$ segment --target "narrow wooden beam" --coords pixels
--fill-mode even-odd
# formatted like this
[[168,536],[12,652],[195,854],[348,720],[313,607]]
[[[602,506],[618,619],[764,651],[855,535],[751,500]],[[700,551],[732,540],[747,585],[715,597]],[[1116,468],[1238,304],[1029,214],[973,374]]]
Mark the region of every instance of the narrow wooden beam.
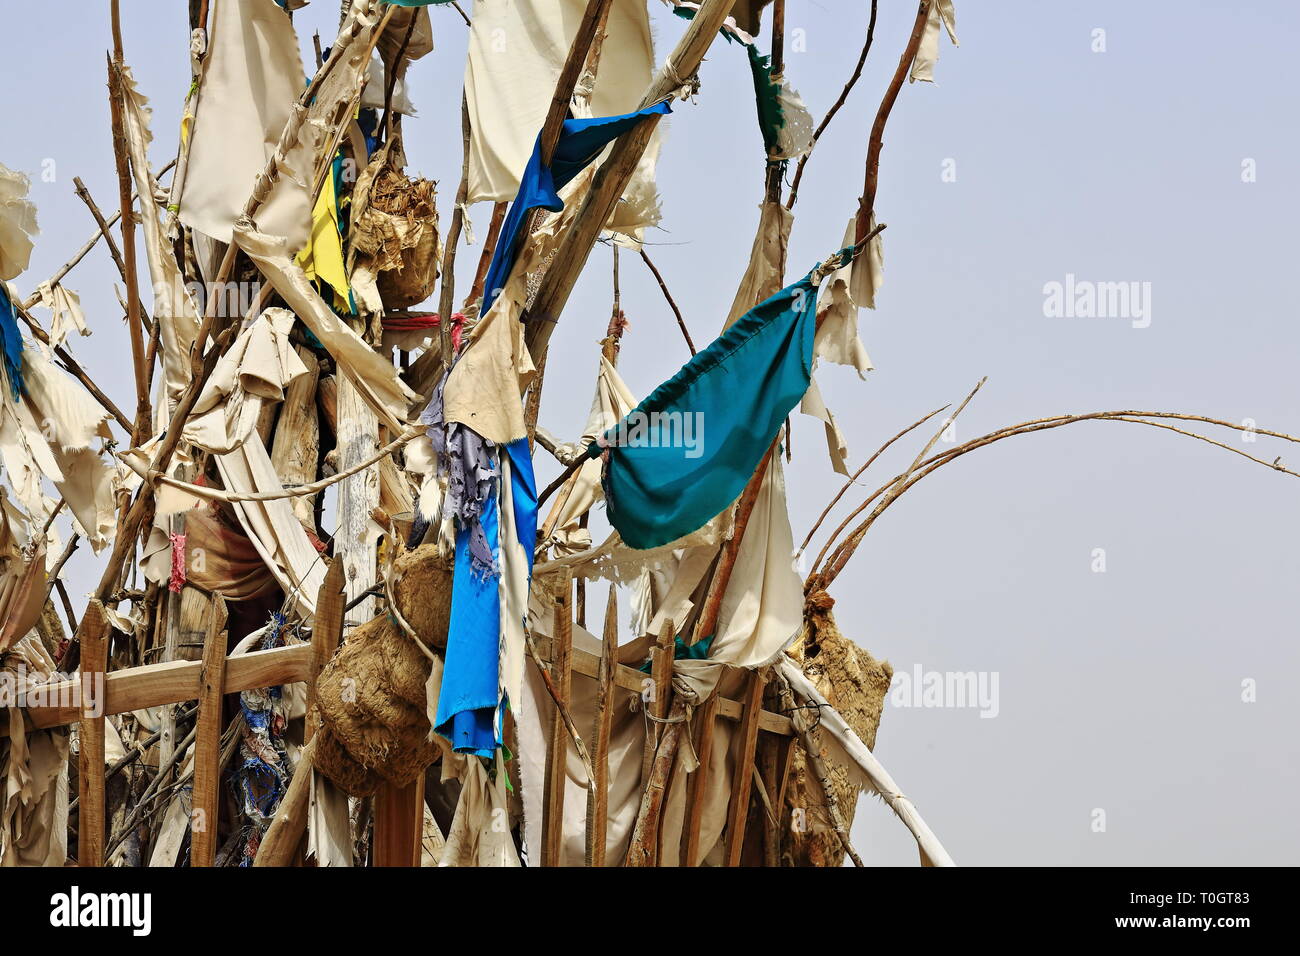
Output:
[[752,785],[754,759],[759,729],[758,717],[762,710],[762,702],[765,680],[761,672],[756,670],[750,676],[743,704],[744,710],[737,742],[736,760],[726,834],[725,866],[735,867],[739,865],[748,815],[749,803]]
[[81,696],[78,717],[80,721],[79,782],[78,865],[83,866],[102,866],[104,862],[105,836],[105,753],[104,704],[106,699],[109,625],[102,602],[92,598],[82,621],[81,634],[80,688]]
[[[201,692],[202,662],[178,661],[121,670],[107,675],[103,688],[103,715],[107,716],[145,708],[197,699]],[[313,651],[311,645],[304,644],[254,652],[230,658],[227,663],[223,693],[233,693],[245,690],[304,681],[309,677]],[[40,687],[42,698],[49,703],[27,707],[27,717],[34,728],[46,728],[76,723],[83,720],[79,699],[81,680],[74,679]],[[88,608],[86,618],[94,617]],[[86,646],[83,633],[83,653]]]
[[[345,604],[343,590],[344,583],[342,562],[336,559],[331,561],[318,595],[311,642],[312,656],[307,684],[307,709],[309,714],[316,700],[316,683],[320,673],[338,649],[342,635]],[[308,719],[306,723],[306,740],[310,740],[314,723]]]
[[608,823],[608,792],[609,752],[615,692],[615,677],[618,665],[617,656],[617,598],[615,586],[611,582],[604,623],[602,654],[599,667],[598,690],[593,736],[594,799],[589,800],[587,820],[586,866],[600,867],[605,865]]
[[201,664],[200,691],[195,742],[191,821],[191,867],[215,867],[220,802],[219,789],[223,691],[226,662],[227,635],[225,631],[227,612],[224,599],[219,593],[214,596]]
[[689,779],[688,800],[682,838],[679,865],[686,867],[696,867],[699,863],[702,820],[714,741],[714,733],[719,704],[719,696],[715,693],[696,711],[697,739],[695,744],[699,765]]
[[[600,656],[574,647],[571,651],[572,672],[599,680]],[[616,686],[639,694],[645,690],[646,673],[619,663],[614,680]],[[789,736],[795,734],[790,719],[785,715],[763,710],[759,718],[759,731]],[[742,703],[722,697],[718,702],[718,717],[739,722],[743,713]],[[537,637],[536,641],[540,655],[547,660],[550,656],[548,639]]]
[[[558,866],[561,855],[568,744],[568,734],[558,706],[552,717],[544,783],[542,866]],[[550,675],[556,695],[566,706],[570,700],[572,665],[572,580],[570,572],[564,570],[558,577],[554,596]]]

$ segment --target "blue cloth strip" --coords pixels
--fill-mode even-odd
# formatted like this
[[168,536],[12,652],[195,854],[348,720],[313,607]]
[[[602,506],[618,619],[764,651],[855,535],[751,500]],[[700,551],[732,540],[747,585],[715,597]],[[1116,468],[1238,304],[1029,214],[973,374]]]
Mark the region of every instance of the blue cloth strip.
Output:
[[487,275],[481,314],[486,314],[509,278],[518,254],[518,242],[528,214],[532,209],[541,208],[554,212],[564,208],[558,192],[597,157],[608,144],[649,115],[671,113],[668,103],[663,102],[623,116],[565,120],[550,168],[542,165],[540,134],[522,178],[518,192],[508,211]]

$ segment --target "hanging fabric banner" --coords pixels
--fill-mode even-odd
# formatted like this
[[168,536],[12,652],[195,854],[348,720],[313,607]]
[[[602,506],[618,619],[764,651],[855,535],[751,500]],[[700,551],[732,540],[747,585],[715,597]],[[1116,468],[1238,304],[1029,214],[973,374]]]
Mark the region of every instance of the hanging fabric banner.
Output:
[[607,455],[604,482],[610,520],[628,546],[640,549],[655,548],[696,530],[734,502],[752,475],[784,419],[807,392],[811,376],[817,285],[825,274],[820,266],[799,281],[784,288],[735,321],[720,336],[659,387],[617,425],[587,447],[588,457]]

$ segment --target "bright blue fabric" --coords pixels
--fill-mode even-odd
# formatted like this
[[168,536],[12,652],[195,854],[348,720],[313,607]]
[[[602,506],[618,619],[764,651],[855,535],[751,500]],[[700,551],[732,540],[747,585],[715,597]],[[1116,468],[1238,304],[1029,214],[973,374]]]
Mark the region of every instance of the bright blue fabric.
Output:
[[672,112],[665,101],[633,113],[616,116],[565,120],[550,168],[542,165],[540,135],[522,177],[518,192],[508,211],[487,275],[481,314],[485,314],[504,287],[517,258],[520,235],[531,209],[542,208],[555,212],[564,208],[558,192],[597,157],[606,145],[649,115]]
[[[493,717],[498,705],[498,668],[500,623],[499,574],[487,575],[476,573],[471,564],[468,529],[460,528],[456,535],[451,612],[443,675],[435,721],[435,730],[450,741],[457,752],[492,757],[497,743]],[[484,502],[481,519],[492,553],[494,565],[499,567],[497,495],[494,491]]]
[[[499,699],[500,574],[486,576],[475,573],[470,560],[467,528],[457,532],[450,623],[443,675],[434,729],[449,740],[456,751],[490,758],[502,743],[497,732],[501,721],[493,719],[504,702]],[[530,575],[537,528],[537,491],[526,437],[504,446],[501,453],[508,456],[511,464],[511,488],[517,537],[527,555]],[[481,518],[495,564],[499,569],[499,483],[485,502]]]
[[18,326],[18,318],[15,306],[11,301],[4,282],[0,280],[0,350],[13,399],[17,402],[23,390],[22,355],[23,347],[22,336]]
[[[698,529],[738,498],[784,420],[810,386],[817,290],[811,273],[747,312],[604,435],[610,446],[604,481],[609,519],[629,546],[640,549],[657,547]],[[681,425],[688,415],[697,428],[691,445],[683,441]],[[586,454],[597,458],[604,449],[593,441]],[[663,414],[679,413],[675,420],[662,418]]]

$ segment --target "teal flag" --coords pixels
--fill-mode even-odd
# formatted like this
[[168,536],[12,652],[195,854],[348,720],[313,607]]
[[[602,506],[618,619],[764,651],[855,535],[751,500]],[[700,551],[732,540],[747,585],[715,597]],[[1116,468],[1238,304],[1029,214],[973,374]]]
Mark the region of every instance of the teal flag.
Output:
[[817,291],[813,271],[746,313],[586,450],[593,459],[608,450],[604,481],[609,519],[629,546],[641,549],[657,547],[700,528],[738,498],[785,418],[808,390],[811,375]]

